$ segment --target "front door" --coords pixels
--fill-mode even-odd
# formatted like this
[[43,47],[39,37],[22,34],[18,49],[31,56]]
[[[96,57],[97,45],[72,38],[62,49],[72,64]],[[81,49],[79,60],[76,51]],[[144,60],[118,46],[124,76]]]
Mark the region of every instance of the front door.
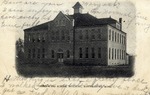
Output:
[[63,62],[63,53],[59,53],[57,54],[58,58],[58,62]]

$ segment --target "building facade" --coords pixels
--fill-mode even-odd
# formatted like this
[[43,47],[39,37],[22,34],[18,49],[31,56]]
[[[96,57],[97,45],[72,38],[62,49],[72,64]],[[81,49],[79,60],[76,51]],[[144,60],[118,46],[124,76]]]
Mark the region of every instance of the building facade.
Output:
[[106,18],[101,18],[99,19],[93,16],[88,13],[82,13],[82,9],[83,9],[82,5],[78,2],[73,6],[74,11],[74,15],[67,15],[60,12],[58,14],[55,18],[54,20],[35,26],[24,30],[24,45],[26,60],[27,58],[26,62],[32,64],[44,63],[49,64],[55,64],[60,63],[70,65],[102,65],[106,66],[111,65],[122,65],[127,64],[126,59],[126,33],[122,31],[122,19],[120,18],[118,22],[117,20],[110,18],[112,17]]

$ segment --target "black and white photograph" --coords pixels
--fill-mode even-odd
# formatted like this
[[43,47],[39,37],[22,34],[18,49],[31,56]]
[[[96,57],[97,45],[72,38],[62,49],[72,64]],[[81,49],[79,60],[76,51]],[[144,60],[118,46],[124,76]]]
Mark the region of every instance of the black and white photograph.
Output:
[[[99,17],[95,17],[92,13],[98,11],[98,9],[91,10],[93,12],[83,12],[84,6],[79,2],[74,2],[76,3],[72,6],[73,14],[66,13],[66,14],[61,11],[59,11],[55,18],[52,20],[32,27],[24,29],[24,42],[20,38],[16,44],[17,48],[16,52],[17,51],[21,51],[17,57],[18,72],[23,75],[28,76],[47,76],[54,77],[52,76],[60,77],[58,76],[64,77],[69,76],[69,77],[73,76],[80,77],[131,77],[133,74],[134,55],[127,53],[127,43],[128,35],[130,35],[130,32],[122,30],[124,24],[127,20],[121,16],[117,19],[113,18],[114,16],[113,14],[103,18]],[[17,46],[21,44],[22,48]],[[132,5],[128,7],[134,8]],[[116,4],[117,7],[117,1]],[[134,36],[136,35],[131,35]]]
[[150,58],[150,18],[149,8],[150,0],[0,0],[0,95],[150,95],[150,78],[149,76]]

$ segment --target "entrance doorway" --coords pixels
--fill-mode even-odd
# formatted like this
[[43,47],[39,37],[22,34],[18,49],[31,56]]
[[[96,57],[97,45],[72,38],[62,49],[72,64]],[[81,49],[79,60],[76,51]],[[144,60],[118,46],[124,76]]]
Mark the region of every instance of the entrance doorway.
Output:
[[62,49],[58,49],[57,55],[58,61],[59,62],[61,62],[62,64],[64,56],[63,51]]
[[63,62],[63,53],[57,53],[58,58],[58,62]]

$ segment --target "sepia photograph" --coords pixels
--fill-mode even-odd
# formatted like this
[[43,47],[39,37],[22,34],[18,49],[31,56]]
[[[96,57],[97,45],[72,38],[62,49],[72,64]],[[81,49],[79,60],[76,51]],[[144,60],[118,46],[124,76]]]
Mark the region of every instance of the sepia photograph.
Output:
[[150,45],[149,47],[150,39],[150,15],[149,11],[150,9],[149,5],[150,1],[146,0],[79,0],[43,0],[45,1],[37,0],[0,0],[0,95],[150,95],[150,79],[149,75],[150,59]]
[[132,77],[133,73],[134,56],[129,54],[127,51],[127,40],[128,32],[123,32],[122,28],[124,24],[123,21],[127,21],[125,19],[122,21],[122,17],[118,18],[119,19],[114,19],[112,14],[108,17],[100,18],[102,17],[96,17],[89,13],[90,12],[83,13],[84,7],[79,3],[81,2],[77,2],[72,6],[73,14],[66,14],[60,11],[53,20],[44,23],[28,28],[24,29],[24,40],[19,39],[16,43],[16,49],[18,55],[16,59],[18,71],[21,74],[27,76],[52,76],[60,77],[66,76],[73,77],[71,76],[84,77]]

